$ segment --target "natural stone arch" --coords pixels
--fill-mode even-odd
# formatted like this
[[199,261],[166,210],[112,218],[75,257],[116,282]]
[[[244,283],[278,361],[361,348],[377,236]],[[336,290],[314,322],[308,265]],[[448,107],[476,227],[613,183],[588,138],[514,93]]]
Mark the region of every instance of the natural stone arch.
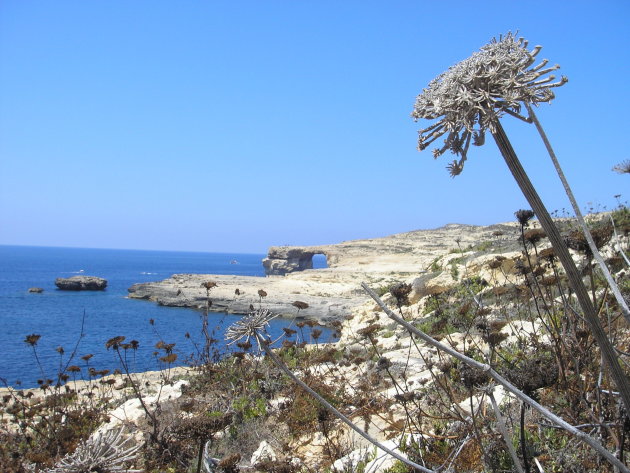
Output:
[[292,272],[301,271],[313,268],[313,256],[317,254],[324,255],[328,266],[330,263],[329,254],[324,248],[314,247],[271,247],[266,258],[262,260],[266,275],[284,275]]

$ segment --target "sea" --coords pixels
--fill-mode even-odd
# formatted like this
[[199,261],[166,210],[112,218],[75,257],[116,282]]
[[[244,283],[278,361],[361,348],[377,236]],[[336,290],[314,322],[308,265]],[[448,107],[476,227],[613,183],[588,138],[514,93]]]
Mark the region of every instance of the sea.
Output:
[[[125,336],[125,342],[139,341],[138,350],[127,350],[125,362],[132,372],[162,369],[167,367],[159,358],[165,355],[154,347],[159,341],[174,345],[173,352],[178,356],[172,367],[191,362],[202,346],[202,312],[193,309],[163,307],[152,302],[127,298],[128,289],[132,284],[162,280],[174,274],[190,273],[257,276],[264,278],[261,254],[245,254],[69,248],[10,246],[0,246],[0,385],[21,388],[35,387],[49,379],[56,383],[58,373],[68,366],[75,365],[82,369],[72,377],[86,380],[89,366],[99,370],[121,370],[121,362],[116,352],[106,348],[106,342],[114,337]],[[209,327],[216,342],[213,346],[215,354],[219,358],[238,348],[226,346],[223,335],[226,328],[243,316],[223,313],[209,313]],[[53,284],[56,278],[76,275],[96,276],[107,279],[108,285],[105,291],[61,291]],[[292,324],[289,319],[274,319],[268,331],[273,338],[282,334],[282,328]],[[334,341],[334,332],[324,327],[317,328],[324,331],[317,342]],[[40,335],[35,345],[25,343],[28,335]],[[31,287],[42,287],[43,293],[28,293]],[[314,261],[314,267],[325,267],[325,261]],[[303,340],[312,341],[309,333],[303,333]],[[82,358],[91,355],[87,361]]]

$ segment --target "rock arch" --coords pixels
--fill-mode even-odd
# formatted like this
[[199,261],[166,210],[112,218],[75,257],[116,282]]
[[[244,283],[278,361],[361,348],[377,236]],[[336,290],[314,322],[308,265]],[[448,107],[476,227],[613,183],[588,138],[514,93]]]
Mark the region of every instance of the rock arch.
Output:
[[284,275],[292,272],[301,271],[313,268],[313,256],[317,254],[322,254],[326,259],[328,264],[330,264],[330,257],[329,253],[325,248],[319,247],[270,247],[267,258],[263,259],[263,264],[266,275]]

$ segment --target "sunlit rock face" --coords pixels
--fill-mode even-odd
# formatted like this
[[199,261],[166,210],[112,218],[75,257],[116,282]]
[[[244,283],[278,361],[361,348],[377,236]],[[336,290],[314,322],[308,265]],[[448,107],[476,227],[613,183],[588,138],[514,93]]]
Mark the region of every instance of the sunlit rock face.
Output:
[[301,271],[313,268],[313,256],[318,252],[313,252],[311,248],[305,247],[271,247],[268,254],[268,257],[263,260],[266,275],[282,275],[297,271]]

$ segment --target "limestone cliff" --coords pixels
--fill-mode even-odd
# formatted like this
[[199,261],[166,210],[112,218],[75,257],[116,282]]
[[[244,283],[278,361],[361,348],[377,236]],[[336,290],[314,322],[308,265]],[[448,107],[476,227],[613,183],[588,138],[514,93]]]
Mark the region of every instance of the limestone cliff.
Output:
[[[350,315],[353,308],[368,300],[359,285],[362,281],[377,287],[383,287],[398,281],[420,278],[416,286],[422,290],[434,291],[453,282],[438,278],[432,282],[432,272],[458,258],[460,264],[463,252],[469,256],[483,252],[504,253],[515,249],[516,226],[512,224],[495,225],[487,227],[451,224],[434,230],[420,230],[379,238],[349,241],[330,245],[294,247],[271,247],[263,263],[268,276],[264,278],[235,276],[179,274],[160,282],[137,284],[129,288],[129,297],[154,301],[161,305],[205,309],[209,297],[212,302],[211,311],[245,314],[252,308],[262,303],[271,310],[285,316],[295,316],[298,310],[291,304],[297,300],[308,303],[309,307],[300,311],[299,315],[325,323],[335,320],[342,320]],[[312,269],[312,259],[318,253],[327,257],[328,269]],[[202,284],[208,281],[217,283],[208,294]],[[267,294],[263,301],[259,295],[259,289]]]

